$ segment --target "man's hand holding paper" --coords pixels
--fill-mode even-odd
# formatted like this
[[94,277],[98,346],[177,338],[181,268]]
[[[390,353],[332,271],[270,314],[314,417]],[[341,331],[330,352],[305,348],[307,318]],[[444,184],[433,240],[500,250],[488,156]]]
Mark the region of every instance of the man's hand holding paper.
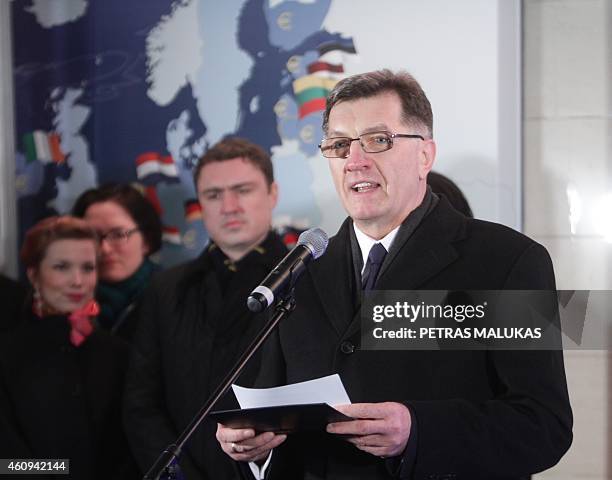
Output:
[[[256,409],[264,407],[279,407],[291,405],[326,403],[332,405],[342,404],[346,407],[350,405],[350,400],[338,374],[304,382],[268,389],[250,389],[233,385],[233,390],[242,409]],[[236,461],[251,462],[257,462],[267,458],[271,450],[283,443],[288,435],[271,432],[258,433],[253,428],[239,429],[218,424],[216,436],[223,451]]]
[[346,415],[356,419],[352,421],[331,423],[327,426],[327,432],[346,436],[346,440],[361,450],[376,456],[384,458],[399,456],[405,449],[410,435],[411,417],[409,409],[400,403],[392,402],[382,403],[360,403],[348,405],[336,406],[335,408]]

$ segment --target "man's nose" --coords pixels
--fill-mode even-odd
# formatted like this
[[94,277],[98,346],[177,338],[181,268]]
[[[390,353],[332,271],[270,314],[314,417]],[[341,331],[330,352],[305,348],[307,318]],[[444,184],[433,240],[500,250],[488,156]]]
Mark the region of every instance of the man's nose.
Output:
[[223,194],[222,201],[222,213],[232,213],[238,211],[240,208],[240,204],[238,195],[236,192],[228,191]]
[[362,147],[359,140],[354,140],[350,145],[349,155],[345,160],[345,168],[350,171],[355,170],[359,170],[367,167],[371,164],[370,155],[365,152]]

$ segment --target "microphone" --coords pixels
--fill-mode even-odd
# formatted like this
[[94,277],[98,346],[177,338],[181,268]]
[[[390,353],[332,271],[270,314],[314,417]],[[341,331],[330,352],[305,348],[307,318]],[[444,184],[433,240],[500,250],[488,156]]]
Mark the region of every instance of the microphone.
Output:
[[250,294],[247,300],[247,306],[250,311],[257,313],[263,311],[274,303],[275,297],[283,295],[288,288],[292,288],[308,263],[313,259],[319,258],[326,250],[328,243],[328,236],[322,229],[313,228],[304,232],[299,236],[297,244]]

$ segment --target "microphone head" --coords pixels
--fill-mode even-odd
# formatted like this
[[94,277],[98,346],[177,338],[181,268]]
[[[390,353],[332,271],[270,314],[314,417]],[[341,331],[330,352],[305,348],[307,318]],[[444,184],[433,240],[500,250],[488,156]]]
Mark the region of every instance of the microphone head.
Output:
[[310,250],[314,259],[318,259],[326,250],[328,243],[328,236],[321,228],[312,228],[301,233],[296,244],[306,246]]

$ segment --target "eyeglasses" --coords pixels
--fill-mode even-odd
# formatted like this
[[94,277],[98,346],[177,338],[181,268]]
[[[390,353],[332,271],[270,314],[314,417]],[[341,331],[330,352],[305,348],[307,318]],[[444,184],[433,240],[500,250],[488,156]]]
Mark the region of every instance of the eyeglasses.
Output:
[[105,240],[112,244],[119,244],[127,242],[131,235],[140,230],[136,227],[131,229],[127,230],[114,229],[108,232],[104,233],[99,232],[98,235],[101,244]]
[[335,137],[324,139],[319,146],[324,157],[329,158],[348,158],[350,151],[350,147],[353,142],[358,140],[364,152],[369,153],[380,153],[389,150],[393,147],[393,138],[416,138],[426,140],[423,136],[415,134],[392,134],[388,132],[381,131],[368,133],[363,134],[356,138],[344,137]]

